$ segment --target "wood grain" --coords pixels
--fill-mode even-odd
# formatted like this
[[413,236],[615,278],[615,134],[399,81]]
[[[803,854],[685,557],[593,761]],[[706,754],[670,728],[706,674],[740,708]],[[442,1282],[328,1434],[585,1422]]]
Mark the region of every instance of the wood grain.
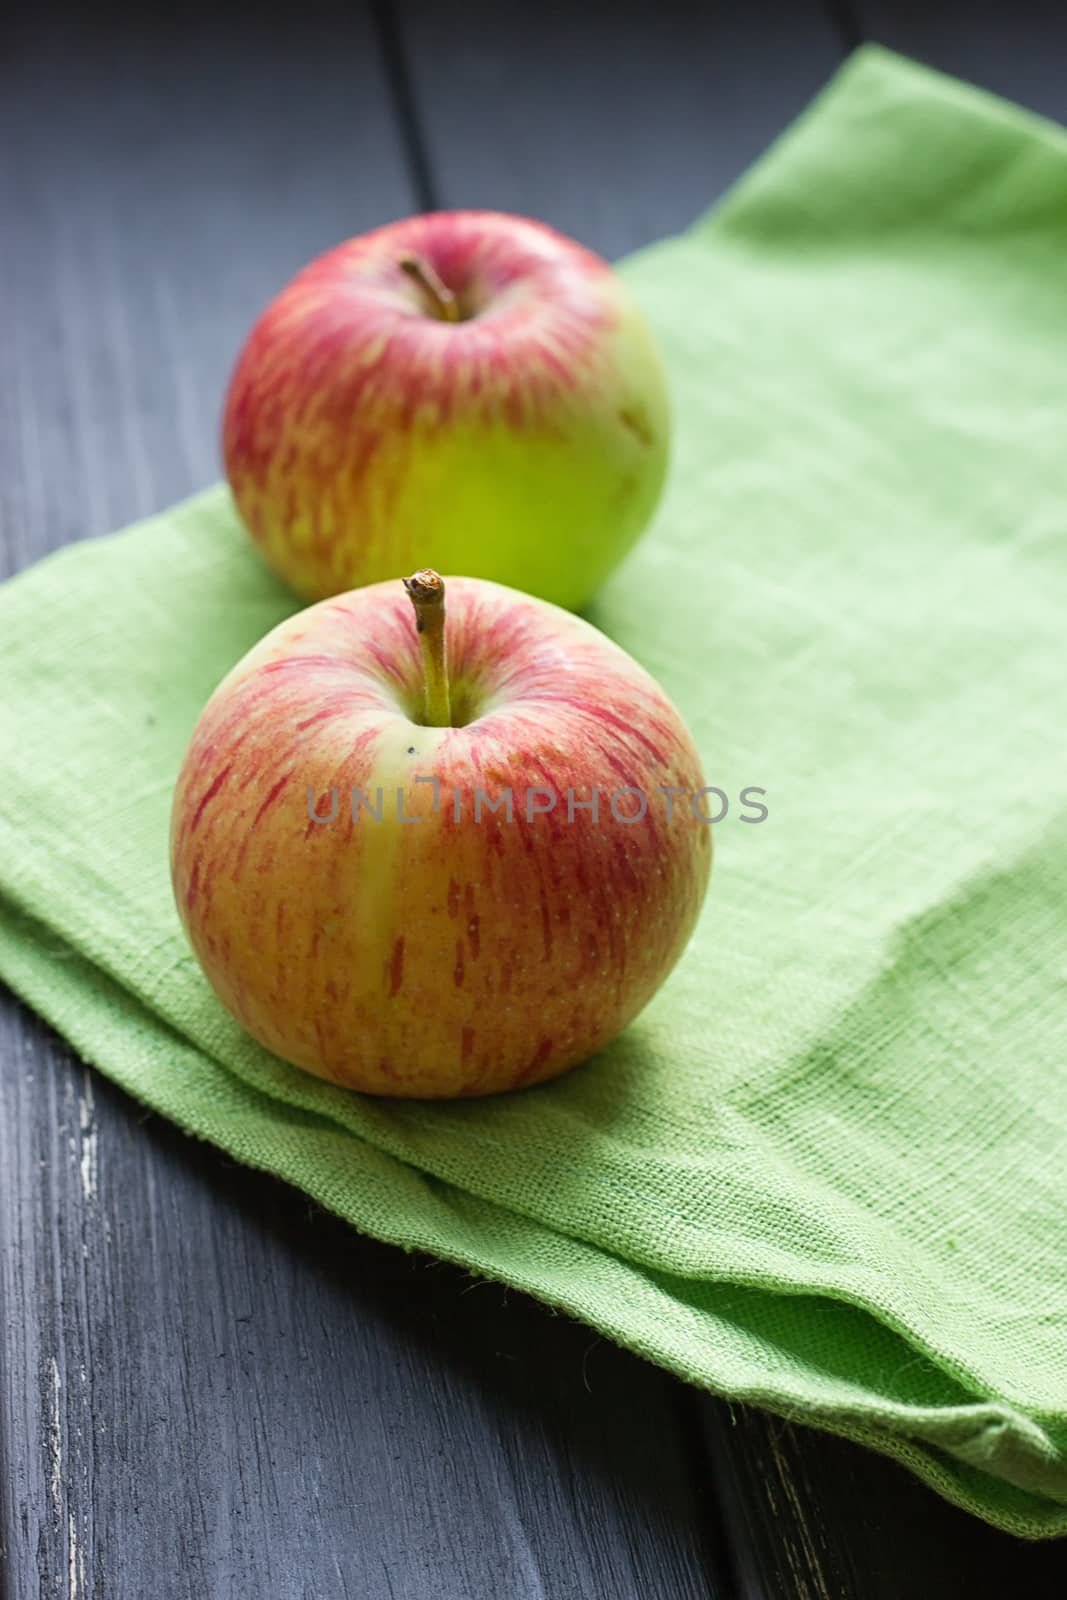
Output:
[[690,1472],[689,1446],[670,1379],[520,1295],[364,1239],[284,1186],[236,1166],[136,1108],[101,1077],[78,1065],[41,1024],[7,1007],[0,1086],[10,1177],[0,1204],[3,1303],[27,1319],[11,1337],[3,1387],[4,1519],[14,1594],[191,1597],[464,1597],[570,1595],[704,1596],[714,1509]]
[[4,469],[0,485],[7,571],[70,540],[106,532],[219,477],[218,424],[225,384],[237,350],[255,315],[310,256],[356,231],[411,209],[411,191],[368,16],[339,0],[316,0],[300,11],[264,17],[248,5],[186,6],[162,19],[137,6],[37,6],[5,24],[0,46],[0,214],[4,219],[0,267],[4,308],[14,308],[4,363]]
[[764,1412],[709,1403],[703,1415],[714,1491],[729,1539],[737,1593],[753,1600],[897,1600],[911,1595],[964,1600],[1015,1592],[1043,1600],[1062,1595],[1067,1581],[1067,1550],[1062,1543],[1032,1545],[996,1531],[943,1501],[904,1468],[853,1443],[791,1425]]

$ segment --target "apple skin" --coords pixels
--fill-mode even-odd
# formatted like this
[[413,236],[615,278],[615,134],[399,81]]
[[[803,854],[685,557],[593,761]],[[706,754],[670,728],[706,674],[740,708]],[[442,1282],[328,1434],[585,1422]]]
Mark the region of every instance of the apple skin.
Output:
[[[375,1094],[434,1098],[484,1094],[531,1085],[562,1072],[609,1043],[643,1007],[677,961],[706,894],[712,835],[687,798],[667,801],[658,784],[696,793],[703,784],[698,756],[679,713],[644,669],[592,626],[562,610],[490,582],[459,578],[447,582],[447,632],[454,718],[463,726],[420,726],[422,671],[414,614],[399,582],[372,586],[310,607],[275,628],[226,676],[199,719],[181,770],[173,803],[171,853],[175,899],[190,942],[216,994],[256,1040],[289,1062],[336,1083]],[[647,791],[647,816],[631,824],[616,821],[607,802],[624,784]],[[473,815],[475,785],[495,801],[512,788],[515,811]],[[555,790],[558,808],[526,818],[526,788]],[[354,823],[348,797],[355,787],[374,805],[383,787],[381,822],[361,808]],[[602,792],[599,822],[576,805],[568,822],[565,797],[588,800],[594,785]],[[325,818],[338,791],[336,820],[310,820],[308,790]],[[628,795],[616,801],[621,814],[639,809]],[[397,818],[396,789],[404,796],[405,823]]]
[[[342,243],[304,268],[263,313],[238,358],[224,411],[222,456],[240,515],[266,560],[304,599],[316,600],[426,565],[507,583],[572,609],[586,602],[643,531],[658,501],[668,461],[669,404],[663,367],[649,329],[621,280],[601,258],[542,224],[497,212],[429,212]],[[412,255],[425,260],[454,293],[465,320],[452,323],[435,316],[425,292],[399,264]]]

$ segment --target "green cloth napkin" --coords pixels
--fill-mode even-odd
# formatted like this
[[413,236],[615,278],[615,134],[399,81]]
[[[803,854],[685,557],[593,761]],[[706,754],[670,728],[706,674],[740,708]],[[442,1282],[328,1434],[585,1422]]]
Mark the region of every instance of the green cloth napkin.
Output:
[[[1067,770],[1062,745],[1067,647],[1067,134],[879,50],[865,49],[725,203],[684,237],[644,252],[624,268],[666,348],[677,404],[677,452],[669,491],[654,529],[592,607],[591,617],[658,676],[689,720],[713,781],[731,796],[702,927],[671,982],[622,1040],[593,1063],[539,1090],[479,1103],[393,1103],[363,1099],[305,1076],[264,1053],[221,1011],[185,945],[170,898],[166,845],[171,787],[198,712],[221,675],[294,605],[239,532],[227,492],[216,488],[127,532],[49,557],[0,592],[3,651],[0,972],[85,1055],[144,1102],[248,1164],[282,1175],[371,1235],[446,1257],[525,1289],[699,1385],[863,1441],[905,1462],[949,1498],[1001,1527],[1035,1537],[1067,1532],[1067,931]],[[741,823],[736,796],[748,784],[767,789],[768,820]]]

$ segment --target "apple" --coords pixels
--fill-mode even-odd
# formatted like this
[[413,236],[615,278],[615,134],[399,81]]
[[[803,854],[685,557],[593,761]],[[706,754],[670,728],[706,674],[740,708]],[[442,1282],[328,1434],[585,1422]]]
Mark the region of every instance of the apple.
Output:
[[711,831],[702,814],[700,761],[680,715],[646,671],[586,621],[527,595],[481,579],[449,578],[446,629],[442,579],[422,571],[410,580],[370,586],[312,606],[273,629],[227,676],[204,708],[181,769],[173,805],[171,855],[175,900],[193,949],[219,999],[263,1046],[302,1069],[354,1089],[381,1095],[451,1097],[522,1088],[561,1073],[607,1045],[648,1002],[684,948],[702,904],[711,862]]
[[419,562],[520,587],[566,607],[582,606],[635,542],[657,504],[668,460],[669,408],[663,368],[649,329],[619,277],[600,257],[538,222],[499,213],[470,211],[418,215],[350,240],[306,266],[263,313],[238,358],[222,422],[225,466],[240,515],[265,558],[299,595],[311,601],[401,574]]

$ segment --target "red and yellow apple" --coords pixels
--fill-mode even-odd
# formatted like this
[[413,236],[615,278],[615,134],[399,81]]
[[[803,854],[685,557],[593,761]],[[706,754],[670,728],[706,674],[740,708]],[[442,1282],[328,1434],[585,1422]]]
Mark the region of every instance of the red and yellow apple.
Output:
[[649,329],[622,282],[604,260],[542,224],[493,212],[438,212],[409,218],[339,245],[304,268],[262,314],[238,359],[225,406],[222,453],[238,509],[260,552],[300,596],[314,600],[398,575],[418,562],[510,584],[572,609],[586,601],[641,534],[658,500],[668,460],[669,408],[663,369]]
[[202,968],[221,1001],[257,1040],[287,1061],[339,1084],[374,1094],[442,1097],[483,1094],[532,1085],[562,1072],[602,1048],[626,1027],[658,988],[685,946],[704,898],[711,860],[711,831],[702,819],[700,762],[682,719],[653,678],[586,621],[493,582],[449,578],[447,630],[437,574],[421,573],[407,582],[372,586],[314,605],[276,627],[237,665],[212,696],[195,730],[176,787],[172,825],[172,877],[179,913]]

